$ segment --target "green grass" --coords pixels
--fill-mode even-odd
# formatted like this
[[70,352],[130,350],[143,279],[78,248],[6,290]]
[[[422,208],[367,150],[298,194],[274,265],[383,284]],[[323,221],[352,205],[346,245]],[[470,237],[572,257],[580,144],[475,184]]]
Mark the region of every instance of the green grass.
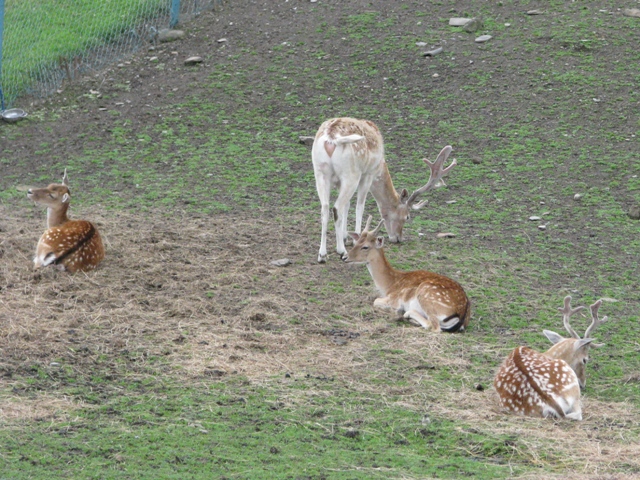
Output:
[[[107,2],[96,2],[92,0],[84,0],[71,2],[51,0],[6,0],[5,7],[3,52],[1,78],[5,102],[10,103],[18,96],[35,87],[35,91],[41,91],[36,82],[50,84],[60,70],[76,75],[75,66],[85,66],[85,56],[91,51],[105,45],[113,46],[134,32],[138,36],[146,36],[150,34],[138,25],[169,14],[170,2],[163,0],[111,0]],[[123,42],[122,51],[126,48]]]
[[330,379],[301,377],[273,381],[269,388],[258,388],[240,379],[211,384],[204,388],[187,388],[150,382],[120,382],[118,397],[106,405],[85,409],[72,421],[41,424],[26,431],[20,428],[4,429],[0,434],[3,447],[3,475],[8,478],[42,478],[46,476],[84,478],[210,478],[286,478],[304,476],[315,478],[387,478],[399,475],[454,477],[469,475],[483,475],[489,478],[503,477],[509,473],[509,466],[487,463],[487,459],[520,457],[518,440],[510,436],[482,432],[456,422],[393,405],[393,399],[364,398]]

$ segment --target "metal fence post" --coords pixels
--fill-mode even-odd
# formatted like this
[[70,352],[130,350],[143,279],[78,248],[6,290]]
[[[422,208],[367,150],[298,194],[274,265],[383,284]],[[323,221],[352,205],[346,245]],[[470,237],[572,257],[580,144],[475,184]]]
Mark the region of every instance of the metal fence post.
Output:
[[5,107],[4,102],[4,98],[2,86],[2,70],[3,48],[2,50],[3,42],[4,18],[4,13],[5,9],[4,6],[5,2],[4,0],[0,0],[0,111],[4,111]]
[[[178,23],[179,19],[180,4],[180,0],[172,0],[170,24],[169,23],[170,28],[172,28]],[[0,0],[0,1],[4,1],[5,0]]]

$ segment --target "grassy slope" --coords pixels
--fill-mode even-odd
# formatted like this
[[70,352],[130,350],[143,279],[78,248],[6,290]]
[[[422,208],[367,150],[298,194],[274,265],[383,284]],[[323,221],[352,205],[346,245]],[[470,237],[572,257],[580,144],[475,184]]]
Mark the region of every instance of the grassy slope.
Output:
[[[231,56],[217,59],[197,89],[158,109],[147,125],[118,122],[106,143],[87,127],[84,151],[71,157],[45,143],[37,154],[47,160],[29,181],[49,181],[51,169],[67,166],[92,187],[81,193],[80,202],[90,203],[96,195],[110,209],[150,208],[156,202],[206,212],[250,212],[253,205],[278,205],[264,214],[279,217],[290,211],[318,216],[308,149],[296,144],[298,134],[311,134],[323,118],[341,114],[371,118],[383,127],[391,170],[397,185],[415,187],[425,180],[420,155],[433,157],[444,144],[453,144],[460,165],[451,176],[449,189],[435,193],[427,211],[415,215],[408,244],[389,250],[396,263],[407,267],[422,264],[439,271],[455,268],[474,301],[474,324],[469,335],[452,340],[445,352],[466,357],[472,370],[438,369],[422,386],[425,391],[452,390],[478,382],[488,385],[501,357],[519,343],[546,349],[542,328],[560,329],[555,309],[568,292],[582,304],[603,296],[617,299],[601,308],[612,320],[597,336],[609,346],[593,353],[587,398],[640,406],[637,381],[625,381],[640,368],[638,352],[638,254],[640,228],[625,215],[627,205],[640,201],[638,163],[638,60],[633,19],[598,13],[614,5],[552,3],[547,17],[503,17],[499,8],[470,3],[466,13],[482,15],[494,40],[479,50],[468,37],[456,45],[456,61],[447,55],[428,61],[416,55],[415,41],[434,42],[459,35],[446,25],[447,11],[416,17],[422,26],[403,24],[404,36],[379,37],[372,31],[399,26],[395,15],[355,14],[316,27],[316,42],[305,41],[302,33],[272,42],[271,66],[264,71],[252,61],[264,46],[247,42]],[[99,365],[94,372],[71,373],[69,382],[47,384],[54,391],[90,401],[93,386],[107,384],[101,406],[80,411],[76,420],[54,425],[32,423],[2,430],[4,470],[12,478],[41,478],[53,472],[74,472],[78,476],[183,478],[195,469],[244,479],[307,475],[330,478],[459,477],[464,471],[485,479],[528,472],[542,465],[549,472],[577,471],[578,466],[554,454],[553,443],[539,444],[537,454],[527,453],[527,441],[490,428],[477,429],[467,421],[436,416],[423,424],[425,409],[404,409],[391,394],[352,394],[344,378],[330,385],[302,379],[295,385],[274,379],[258,386],[232,379],[185,390],[170,377],[137,387],[123,384],[125,395],[118,395],[100,375]],[[408,354],[371,350],[385,361],[375,361],[363,375],[386,392],[406,386]],[[5,205],[21,201],[7,186],[25,182],[10,170],[17,160],[8,152],[1,155]],[[418,232],[454,231],[458,238],[434,245],[414,236]],[[632,474],[636,467],[617,462],[610,471]],[[183,119],[186,112],[202,133],[191,134]],[[638,424],[626,424],[628,439],[638,439]],[[503,67],[503,56],[520,59],[516,69]],[[526,218],[543,214],[544,232]],[[425,73],[419,83],[406,75],[417,68]],[[19,127],[3,134],[10,140],[23,134]],[[346,37],[342,55],[330,45]],[[319,11],[335,14],[331,5],[317,5]],[[504,92],[497,101],[486,98],[495,91]],[[213,99],[226,96],[224,111]],[[364,270],[355,280],[366,281]]]

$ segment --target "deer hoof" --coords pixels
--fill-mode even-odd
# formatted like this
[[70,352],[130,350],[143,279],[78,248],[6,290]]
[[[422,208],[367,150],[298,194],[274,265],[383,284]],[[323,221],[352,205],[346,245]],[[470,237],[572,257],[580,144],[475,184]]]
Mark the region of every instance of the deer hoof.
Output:
[[325,255],[318,255],[318,263],[326,263],[327,259],[327,256]]

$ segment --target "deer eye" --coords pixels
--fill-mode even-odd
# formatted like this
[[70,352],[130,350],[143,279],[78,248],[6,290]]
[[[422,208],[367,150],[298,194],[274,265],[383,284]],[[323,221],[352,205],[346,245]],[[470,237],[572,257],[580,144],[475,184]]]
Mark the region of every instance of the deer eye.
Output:
[[55,198],[54,194],[51,194],[50,192],[49,197],[54,198]]
[[363,250],[368,250],[370,247],[368,245],[364,245],[360,248]]
[[583,364],[587,364],[588,360],[588,358],[583,358],[583,361],[582,359]]

